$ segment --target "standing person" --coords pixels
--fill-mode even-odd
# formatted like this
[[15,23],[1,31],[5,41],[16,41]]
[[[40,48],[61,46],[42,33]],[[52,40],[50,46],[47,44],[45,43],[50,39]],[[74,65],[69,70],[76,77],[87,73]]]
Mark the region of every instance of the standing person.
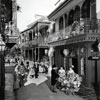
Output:
[[26,63],[26,72],[29,73],[30,65],[28,60]]
[[25,76],[25,67],[23,62],[21,62],[21,64],[17,66],[16,65],[15,71],[17,75],[18,73],[18,75],[20,79],[20,83],[19,81],[20,87],[23,85]]
[[18,100],[18,91],[20,86],[19,85],[20,79],[19,81],[18,73],[17,75],[14,71],[14,87],[13,88],[14,92],[15,100]]
[[39,70],[39,66],[37,62],[35,62],[34,68],[35,74],[35,78],[38,78],[39,74],[38,76]]
[[56,89],[57,78],[60,76],[57,74],[57,69],[56,65],[54,65],[52,66],[51,75],[51,86],[52,92],[57,92]]
[[62,87],[61,88],[61,83],[65,77],[65,69],[61,66],[59,70],[58,71],[59,76],[58,81],[59,81],[57,85],[57,88],[61,89]]

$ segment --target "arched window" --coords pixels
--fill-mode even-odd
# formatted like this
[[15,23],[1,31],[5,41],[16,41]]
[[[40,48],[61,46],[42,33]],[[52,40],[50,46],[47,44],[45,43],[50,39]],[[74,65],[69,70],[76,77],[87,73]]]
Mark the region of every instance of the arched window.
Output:
[[78,6],[76,6],[74,13],[74,21],[78,21],[80,18],[80,7]]
[[90,18],[90,0],[86,0],[83,4],[82,7],[82,18]]
[[65,19],[65,26],[66,28],[68,24],[67,15],[67,14],[64,15]]
[[68,21],[68,25],[71,25],[73,23],[74,19],[73,20],[74,16],[74,11],[72,9],[69,13]]
[[63,18],[62,16],[59,20],[59,30],[63,29]]
[[33,40],[35,37],[35,30],[33,28],[33,34],[32,32],[33,36]]
[[55,22],[53,25],[53,32],[55,32]]

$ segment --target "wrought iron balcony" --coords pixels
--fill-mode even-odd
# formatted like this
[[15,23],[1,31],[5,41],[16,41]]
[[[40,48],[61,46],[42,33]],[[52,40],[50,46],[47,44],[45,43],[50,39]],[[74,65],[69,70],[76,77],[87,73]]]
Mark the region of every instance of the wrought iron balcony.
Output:
[[73,24],[67,27],[62,30],[60,30],[54,33],[49,34],[48,38],[48,42],[52,42],[64,39],[76,36],[79,36],[83,34],[95,34],[93,35],[98,34],[100,34],[100,20],[98,19],[91,19],[87,18],[89,19],[80,19],[80,21],[74,21]]

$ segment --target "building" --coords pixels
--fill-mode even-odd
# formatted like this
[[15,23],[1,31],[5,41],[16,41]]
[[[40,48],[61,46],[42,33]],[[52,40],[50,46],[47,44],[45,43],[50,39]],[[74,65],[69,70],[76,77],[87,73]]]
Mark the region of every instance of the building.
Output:
[[[95,73],[96,75],[95,68],[95,64],[93,60],[88,60],[89,55],[90,56],[94,56],[97,54],[91,51],[91,46],[96,39],[99,39],[100,41],[100,27],[98,27],[98,26],[100,22],[97,18],[96,13],[96,0],[66,0],[58,6],[53,12],[48,15],[48,19],[55,22],[53,32],[49,33],[48,38],[48,45],[53,48],[54,48],[54,55],[50,57],[51,64],[55,64],[59,67],[64,66],[67,71],[72,63],[74,66],[74,71],[80,75],[82,75],[84,84],[90,87],[92,87],[94,82],[95,82]],[[97,64],[98,70],[98,79],[100,82],[100,69],[99,65],[100,63],[100,59]],[[100,56],[100,53],[97,53],[98,56]]]
[[100,19],[100,10],[97,14],[97,19]]
[[[5,27],[6,41],[5,41],[8,48],[9,49],[11,49],[17,42],[18,37],[19,35],[19,31],[17,27],[17,1],[15,0],[11,0],[11,10],[12,16],[11,20],[7,23],[6,23]],[[8,6],[9,6],[9,5],[8,4]]]
[[47,41],[48,32],[47,31],[50,24],[50,23],[46,17],[43,17],[35,21],[29,25],[28,24],[28,28],[20,33],[20,45],[21,51],[25,59],[28,59],[32,61],[40,61],[38,62],[45,60],[43,59],[47,58],[47,56],[45,52],[46,50],[47,52],[48,46],[48,45],[46,41]]

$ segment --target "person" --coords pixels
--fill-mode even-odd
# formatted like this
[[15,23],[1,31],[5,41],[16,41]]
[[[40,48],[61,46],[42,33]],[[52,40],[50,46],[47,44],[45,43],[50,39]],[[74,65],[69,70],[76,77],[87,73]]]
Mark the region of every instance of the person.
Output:
[[21,64],[20,64],[15,67],[15,71],[18,76],[19,76],[20,82],[19,81],[20,86],[20,88],[23,84],[25,76],[25,71],[26,73],[24,63],[22,61]]
[[74,67],[74,65],[71,65],[69,69],[67,74],[70,74],[75,73],[73,69]]
[[58,71],[59,78],[58,79],[58,80],[57,84],[58,82],[57,87],[58,88],[61,90],[62,86],[61,87],[61,83],[65,77],[65,71],[63,67],[61,66],[59,70]]
[[35,73],[34,68],[35,67],[31,67],[30,70],[29,74],[30,72],[30,78],[34,78]]
[[35,74],[35,78],[38,78],[39,74],[38,76],[39,71],[39,67],[38,62],[35,62],[34,68]]
[[26,72],[29,73],[30,65],[28,60],[26,63]]
[[18,91],[20,87],[19,85],[20,79],[19,81],[18,73],[17,75],[14,71],[14,84],[13,88],[14,92],[15,100],[18,100]]
[[59,70],[58,71],[59,77],[61,77],[65,76],[65,71],[63,67],[61,66]]
[[58,92],[56,91],[56,87],[57,79],[59,76],[57,73],[57,69],[56,65],[54,65],[52,66],[51,75],[51,84],[52,92],[56,92],[54,93]]

